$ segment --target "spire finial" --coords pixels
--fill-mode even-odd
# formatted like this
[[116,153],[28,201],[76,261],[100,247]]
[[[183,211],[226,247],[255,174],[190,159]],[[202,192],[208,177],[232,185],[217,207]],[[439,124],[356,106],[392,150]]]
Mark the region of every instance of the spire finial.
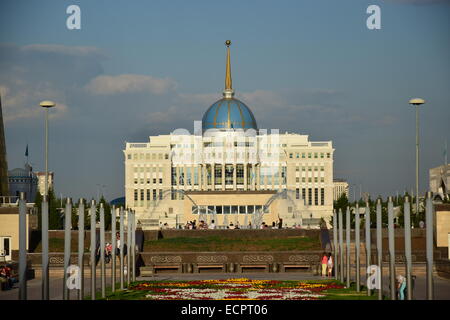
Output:
[[226,68],[225,87],[223,94],[225,98],[232,98],[234,94],[234,90],[232,88],[231,68],[230,55],[230,48],[231,42],[230,40],[226,40],[225,44],[227,47],[227,53]]

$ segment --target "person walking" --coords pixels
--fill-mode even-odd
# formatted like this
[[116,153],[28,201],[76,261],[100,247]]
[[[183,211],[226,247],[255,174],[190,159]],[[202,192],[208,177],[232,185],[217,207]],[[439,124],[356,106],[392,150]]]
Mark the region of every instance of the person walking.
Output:
[[332,273],[334,265],[333,258],[330,252],[328,255],[327,267],[328,265],[328,277],[332,278]]
[[406,278],[403,276],[402,275],[398,275],[397,278],[398,300],[405,300],[405,294],[406,282]]
[[321,261],[322,267],[322,277],[326,277],[327,273],[328,261],[328,257],[326,253],[324,251],[323,256]]

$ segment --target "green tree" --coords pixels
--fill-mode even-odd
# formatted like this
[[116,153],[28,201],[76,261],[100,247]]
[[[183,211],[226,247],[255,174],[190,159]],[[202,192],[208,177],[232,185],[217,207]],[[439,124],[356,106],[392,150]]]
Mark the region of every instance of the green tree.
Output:
[[38,222],[38,230],[42,230],[42,205],[43,197],[39,191],[36,194],[36,196],[34,202],[34,206],[37,210]]
[[50,188],[48,193],[49,211],[49,229],[52,230],[59,230],[63,229],[62,217],[60,207],[60,199],[57,199],[52,188]]
[[[343,218],[343,223],[345,227],[346,225],[346,215],[347,207],[350,207],[350,224],[352,229],[354,226],[354,216],[352,206],[349,202],[348,198],[347,198],[346,194],[342,194],[335,202],[334,200],[334,208],[336,211],[336,213],[339,213],[339,210],[342,210]],[[332,222],[332,218],[329,224],[333,225]]]
[[100,204],[101,205],[102,203],[104,208],[105,222],[105,230],[109,230],[111,226],[111,218],[112,220],[111,212],[111,208],[110,204],[106,201],[104,197],[102,196],[98,204],[97,205],[97,221],[99,221]]
[[[62,219],[60,208],[60,199],[56,199],[54,191],[52,188],[49,188],[48,193],[49,215],[48,219],[49,221],[49,230],[58,230],[62,229]],[[38,191],[35,198],[35,203],[34,205],[38,212],[38,229],[41,230],[42,228],[42,208],[43,196]]]

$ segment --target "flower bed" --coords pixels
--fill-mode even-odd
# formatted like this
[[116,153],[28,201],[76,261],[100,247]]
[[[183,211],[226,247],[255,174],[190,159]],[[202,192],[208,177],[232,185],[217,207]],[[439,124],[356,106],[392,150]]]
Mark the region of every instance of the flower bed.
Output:
[[[324,281],[286,281],[264,280],[252,280],[245,278],[240,278],[236,279],[216,280],[180,281],[151,281],[137,282],[126,291],[131,298],[136,299],[169,300],[260,300],[316,300],[326,297],[326,291],[330,289],[343,289],[344,286],[332,280]],[[114,295],[108,298],[121,298],[118,292],[119,296]]]

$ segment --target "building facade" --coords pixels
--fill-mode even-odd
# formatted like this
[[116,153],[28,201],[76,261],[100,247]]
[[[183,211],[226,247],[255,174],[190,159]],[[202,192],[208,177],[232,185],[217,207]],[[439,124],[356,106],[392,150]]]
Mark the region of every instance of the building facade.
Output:
[[345,194],[348,199],[349,195],[349,186],[347,181],[342,179],[334,179],[333,197],[334,201],[338,200],[342,195],[343,194]]
[[147,143],[127,143],[124,151],[125,161],[125,194],[126,206],[134,210],[144,229],[154,229],[166,224],[171,227],[180,227],[189,221],[215,221],[216,226],[225,227],[231,223],[246,227],[259,227],[262,221],[269,225],[280,220],[287,227],[302,225],[318,226],[322,217],[328,222],[333,210],[333,147],[331,141],[311,142],[308,136],[294,133],[280,133],[276,130],[258,129],[256,119],[248,106],[234,97],[231,76],[230,49],[227,41],[227,52],[225,86],[223,97],[208,108],[201,121],[195,122],[193,134],[183,129],[178,129],[167,135],[150,136]]
[[[3,258],[7,261],[12,260],[12,250],[19,250],[19,210],[18,206],[12,207],[14,206],[2,206],[0,209],[0,262]],[[30,225],[30,217],[32,221],[33,219],[31,214],[32,208],[27,208],[26,221],[26,247],[28,250],[28,244]]]
[[445,164],[447,165],[442,165],[435,168],[429,169],[429,189],[433,194],[435,199],[438,200],[450,199],[450,164]]
[[[35,173],[38,179],[38,190],[42,196],[45,192],[45,172],[38,172],[40,171],[36,172]],[[49,171],[48,174],[48,189],[54,189],[54,173],[51,171]]]
[[32,172],[32,168],[28,163],[22,168],[16,168],[8,172],[8,179],[10,196],[19,198],[20,192],[24,192],[25,196],[26,202],[30,203],[34,202],[36,196],[38,183],[38,179],[36,175]]

